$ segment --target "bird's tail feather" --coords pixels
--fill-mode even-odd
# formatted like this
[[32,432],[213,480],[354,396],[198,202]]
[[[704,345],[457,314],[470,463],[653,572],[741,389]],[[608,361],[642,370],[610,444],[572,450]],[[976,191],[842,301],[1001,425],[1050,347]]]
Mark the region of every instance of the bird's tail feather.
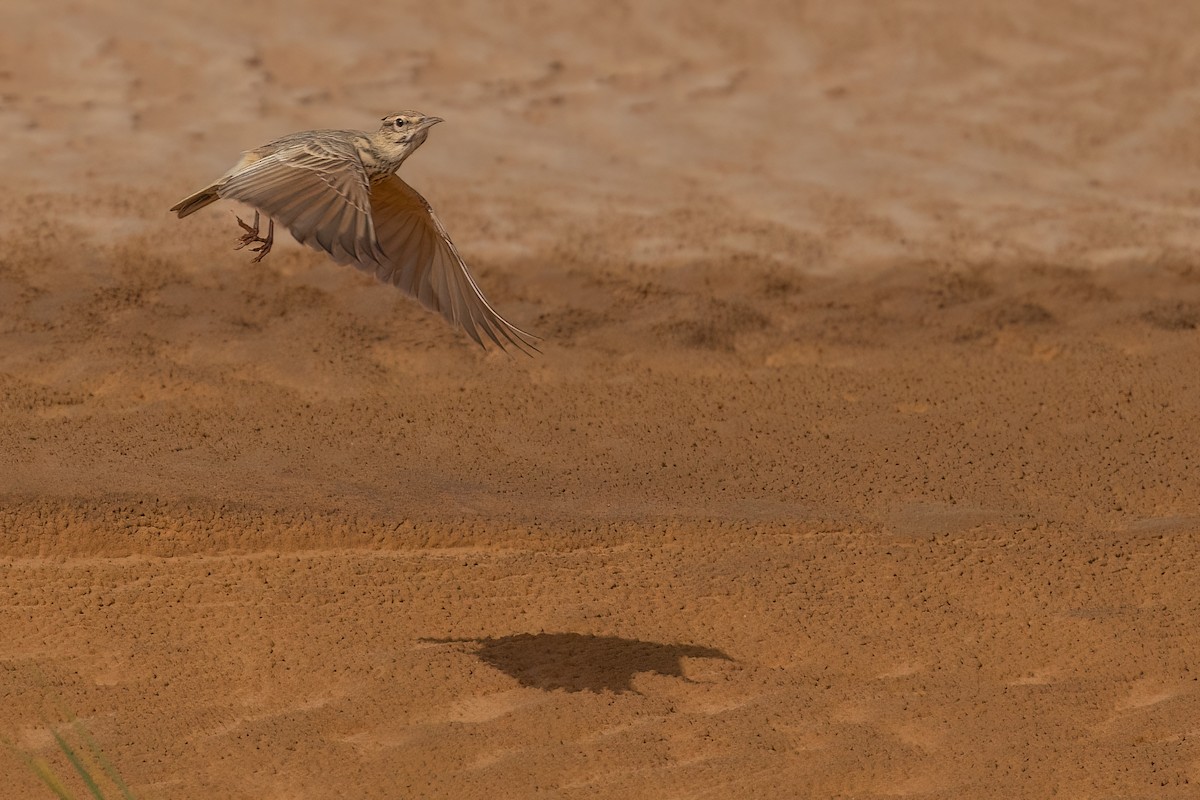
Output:
[[169,210],[177,213],[179,218],[185,217],[219,199],[219,195],[217,191],[217,185],[213,184],[197,192],[182,200]]

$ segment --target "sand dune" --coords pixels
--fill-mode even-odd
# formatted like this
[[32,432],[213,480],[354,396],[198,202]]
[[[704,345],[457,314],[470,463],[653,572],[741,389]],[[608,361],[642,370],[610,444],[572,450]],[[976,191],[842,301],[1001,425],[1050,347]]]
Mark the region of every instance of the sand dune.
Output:
[[[0,737],[65,769],[48,727],[77,713],[140,797],[301,798],[370,797],[1193,797],[1200,772],[1195,736],[1200,498],[1198,201],[1200,10],[1180,3],[763,2],[702,8],[679,2],[390,4],[103,4],[8,2],[0,14],[0,466]],[[231,248],[238,232],[228,203],[179,221],[165,210],[260,142],[305,127],[367,127],[399,107],[446,117],[402,173],[433,202],[496,308],[546,341],[537,359],[484,351],[397,293],[288,241],[258,265]],[[12,751],[0,749],[0,798],[51,796]]]

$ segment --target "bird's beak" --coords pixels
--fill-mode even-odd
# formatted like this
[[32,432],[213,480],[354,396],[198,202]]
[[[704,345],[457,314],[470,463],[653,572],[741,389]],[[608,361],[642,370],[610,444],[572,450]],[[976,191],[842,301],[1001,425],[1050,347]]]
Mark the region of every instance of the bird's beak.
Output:
[[436,124],[445,121],[439,117],[425,117],[422,121],[422,127],[426,128]]

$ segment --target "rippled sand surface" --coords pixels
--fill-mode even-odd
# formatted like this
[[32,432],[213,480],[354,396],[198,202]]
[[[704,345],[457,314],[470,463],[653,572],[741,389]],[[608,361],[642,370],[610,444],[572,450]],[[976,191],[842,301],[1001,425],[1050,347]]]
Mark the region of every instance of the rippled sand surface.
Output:
[[[15,3],[0,7],[0,735],[69,772],[46,727],[77,713],[139,797],[990,798],[1191,798],[1197,793],[1200,641],[1200,332],[1200,8],[1177,2],[752,2],[721,10],[680,2],[391,4],[183,2]],[[402,107],[446,117],[402,172],[435,206],[497,309],[546,340],[537,359],[483,351],[399,294],[288,240],[259,265],[231,247],[239,232],[226,202],[179,222],[165,209],[226,169],[242,150],[300,128],[366,127]],[[51,796],[10,749],[0,749],[0,798]]]

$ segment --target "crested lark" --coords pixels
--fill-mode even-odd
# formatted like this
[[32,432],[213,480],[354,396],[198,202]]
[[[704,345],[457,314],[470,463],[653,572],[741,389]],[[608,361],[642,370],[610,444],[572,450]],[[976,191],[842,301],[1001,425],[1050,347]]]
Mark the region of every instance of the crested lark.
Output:
[[[245,232],[236,249],[257,243],[255,262],[260,261],[272,248],[275,218],[279,220],[299,242],[328,253],[338,263],[351,264],[394,285],[462,328],[482,347],[481,331],[503,349],[507,342],[526,352],[537,338],[508,323],[489,304],[428,202],[394,172],[426,139],[429,127],[443,120],[410,110],[387,115],[379,131],[315,130],[291,134],[244,153],[242,159],[220,179],[171,207],[182,218],[223,197],[241,201],[256,209],[254,225],[237,220]],[[259,211],[270,218],[267,236],[259,235]]]

